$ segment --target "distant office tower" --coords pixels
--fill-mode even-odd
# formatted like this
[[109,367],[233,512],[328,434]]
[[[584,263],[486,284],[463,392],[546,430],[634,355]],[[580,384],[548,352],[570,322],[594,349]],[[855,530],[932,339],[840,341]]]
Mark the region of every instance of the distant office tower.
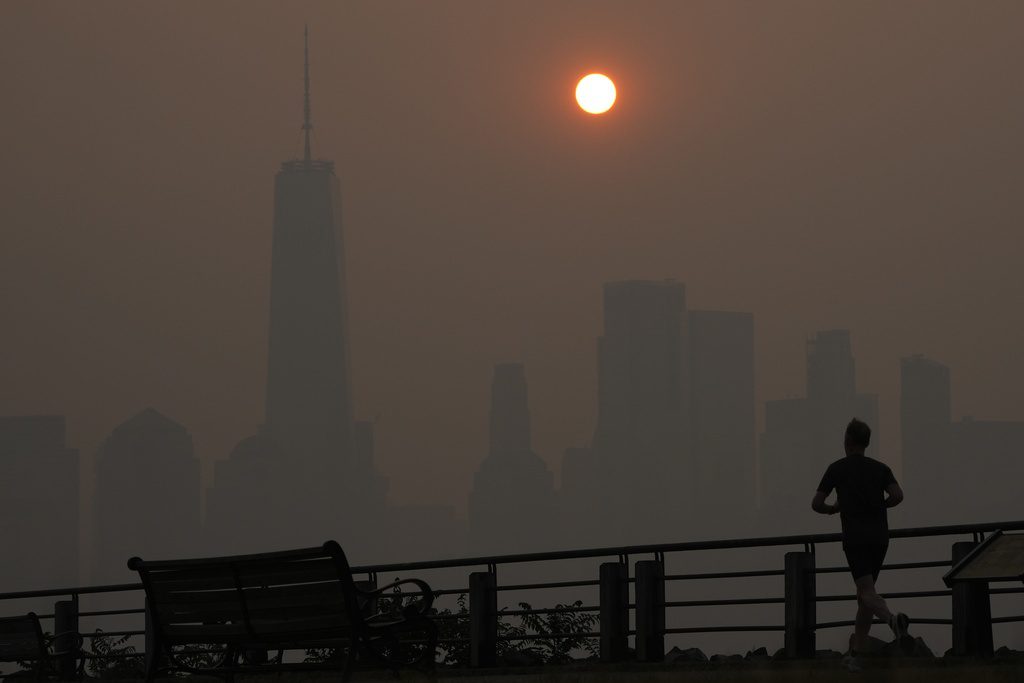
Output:
[[[332,162],[312,158],[308,47],[306,42],[304,152],[302,159],[283,163],[275,181],[266,414],[258,445],[272,475],[276,516],[288,527],[283,535],[264,534],[252,529],[233,530],[266,548],[323,542],[327,538],[338,538],[350,552],[374,536],[369,523],[379,519],[384,507],[384,482],[356,442],[351,391],[349,344],[340,190]],[[215,493],[221,513],[235,507],[234,519],[245,519],[250,492],[231,502],[229,494]],[[229,474],[235,463],[217,468],[227,487],[252,476],[241,472]],[[212,528],[222,523],[211,519]]]
[[523,364],[506,363],[495,366],[491,392],[490,433],[490,449],[475,476],[469,499],[470,552],[489,553],[505,553],[541,550],[550,547],[557,524],[552,472],[532,449],[526,378]]
[[79,584],[79,458],[77,449],[66,448],[64,416],[0,417],[0,543],[5,551],[0,566],[0,592],[37,589]]
[[1015,519],[1019,516],[1019,483],[1024,477],[1024,422],[977,420],[970,417],[954,422],[951,413],[951,381],[949,368],[920,354],[901,359],[901,421],[904,480],[902,484],[906,494],[905,514],[916,524],[961,523]]
[[696,485],[694,496],[695,513],[711,527],[707,531],[716,536],[743,534],[750,535],[756,509],[756,452],[754,378],[754,330],[752,314],[714,311],[689,311],[690,390],[693,460],[692,476]]
[[292,494],[278,484],[277,471],[284,459],[280,449],[265,431],[244,439],[235,446],[228,459],[216,461],[214,465],[214,484],[207,492],[204,531],[205,554],[216,555],[255,553],[277,547],[276,541],[285,537],[290,526],[286,515],[287,503]]
[[93,580],[103,582],[116,582],[131,578],[125,563],[134,555],[149,559],[189,557],[200,554],[200,471],[191,436],[184,427],[152,409],[148,408],[115,428],[98,449],[95,499],[96,519],[96,569]]
[[948,367],[919,354],[901,359],[900,404],[903,486],[909,500],[917,504],[907,506],[913,518],[918,521],[926,520],[927,510],[946,497],[959,478],[959,472],[954,471],[955,463],[951,449],[951,381]]
[[808,502],[828,464],[844,455],[843,434],[850,419],[857,417],[867,422],[872,430],[872,440],[867,455],[880,460],[878,395],[856,393],[855,367],[849,330],[831,330],[818,333],[807,342],[807,397],[766,402],[766,425],[760,441],[761,505],[761,524],[769,533],[827,528],[827,522],[809,512]]
[[556,494],[559,536],[565,544],[577,547],[593,547],[610,543],[603,525],[595,522],[595,518],[603,518],[602,478],[593,449],[588,447],[571,447],[564,451],[561,464],[560,486]]
[[943,468],[955,475],[945,481],[943,493],[946,497],[929,506],[927,523],[956,523],[1012,521],[1021,518],[1021,484],[1024,476],[1024,421],[977,420],[969,416],[952,424],[950,442],[951,466]]
[[630,281],[607,283],[604,288],[604,332],[598,341],[598,419],[593,442],[595,461],[601,477],[602,510],[595,511],[595,521],[609,542],[681,539],[698,528],[697,522],[689,517],[695,485],[689,454],[689,360],[687,350],[687,317],[684,285],[671,281]]

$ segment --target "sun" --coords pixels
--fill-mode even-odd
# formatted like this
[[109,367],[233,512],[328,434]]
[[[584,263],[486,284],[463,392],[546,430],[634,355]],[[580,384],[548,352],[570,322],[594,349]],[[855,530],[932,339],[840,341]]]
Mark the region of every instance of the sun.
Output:
[[590,114],[602,114],[608,111],[613,105],[616,99],[616,89],[612,80],[603,74],[592,73],[585,76],[578,82],[575,92],[576,99],[581,109]]

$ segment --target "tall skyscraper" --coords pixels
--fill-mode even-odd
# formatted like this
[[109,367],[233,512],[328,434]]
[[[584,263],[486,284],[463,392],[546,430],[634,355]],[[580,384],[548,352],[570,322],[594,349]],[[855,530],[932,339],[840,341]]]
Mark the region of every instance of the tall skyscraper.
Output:
[[682,283],[671,281],[626,281],[609,283],[604,286],[604,331],[598,342],[598,419],[593,442],[594,459],[602,480],[602,499],[607,502],[601,523],[611,542],[630,539],[634,542],[682,537],[697,526],[690,518],[694,485],[689,459],[689,368],[685,289]]
[[918,501],[924,505],[908,506],[916,519],[935,502],[942,500],[957,477],[950,469],[954,464],[951,447],[951,380],[949,367],[918,354],[900,359],[900,407],[903,477],[901,483],[910,501]]
[[495,367],[491,390],[490,435],[490,449],[475,476],[468,504],[471,552],[498,553],[537,551],[548,548],[554,540],[552,530],[557,527],[553,479],[552,474],[541,458],[532,450],[530,418],[525,370],[521,363],[503,363]]
[[304,158],[283,163],[275,179],[275,188],[265,428],[295,466],[318,469],[336,464],[351,467],[354,463],[353,411],[350,382],[349,342],[340,189],[333,162],[312,158],[310,137],[312,131],[307,40],[305,66],[304,129]]
[[147,408],[115,428],[99,448],[96,459],[96,563],[93,581],[116,582],[132,578],[125,563],[132,556],[154,559],[196,556],[201,552],[200,501],[200,471],[191,436],[183,426],[152,409]]
[[63,416],[0,417],[0,542],[7,551],[0,563],[0,591],[28,590],[79,584],[79,451],[66,447],[65,420]]
[[[253,529],[222,529],[218,534],[233,533],[268,548],[323,542],[327,538],[338,538],[348,549],[361,548],[375,535],[366,521],[379,519],[384,507],[385,481],[377,475],[355,428],[351,383],[347,297],[340,189],[332,161],[313,158],[308,36],[305,41],[304,138],[303,158],[282,163],[275,180],[269,334],[265,420],[257,440],[244,449],[250,457],[218,467],[216,484],[252,480],[243,473],[229,473],[233,467],[247,468],[251,462],[266,462],[272,477],[266,484],[270,504],[277,506],[274,515],[288,525],[281,536],[270,536]],[[246,513],[240,510],[252,496],[251,489],[233,501],[230,494],[213,493],[221,515],[234,508],[234,517],[244,520]],[[210,520],[210,529],[218,528],[219,521]]]
[[706,530],[716,536],[750,534],[756,510],[756,443],[754,377],[754,333],[753,314],[747,313],[712,311],[689,311],[690,389],[694,491],[695,511],[713,527]]
[[872,427],[872,439],[868,455],[879,460],[881,451],[879,435],[877,395],[857,393],[855,379],[855,364],[849,330],[827,330],[818,333],[806,343],[806,397],[767,402],[765,431],[760,439],[761,503],[761,521],[767,533],[823,529],[829,527],[825,519],[808,514],[808,501],[828,464],[844,455],[843,436],[846,424],[855,416],[865,421]]
[[986,420],[967,417],[953,422],[951,410],[951,373],[947,366],[919,354],[901,359],[901,424],[903,453],[903,487],[907,494],[906,516],[915,524],[946,524],[1013,519],[1019,516],[1019,483],[1024,476],[1024,422]]

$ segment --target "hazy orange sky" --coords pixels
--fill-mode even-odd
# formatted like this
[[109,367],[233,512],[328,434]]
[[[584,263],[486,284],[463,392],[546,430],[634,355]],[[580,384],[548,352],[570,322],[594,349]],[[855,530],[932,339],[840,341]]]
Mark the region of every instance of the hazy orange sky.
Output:
[[[805,336],[833,326],[852,328],[860,390],[881,393],[883,458],[898,464],[898,358],[921,351],[953,367],[954,415],[1024,420],[1024,282],[1020,271],[1024,217],[1024,40],[1024,4],[1017,2],[517,2],[245,2],[113,3],[4,2],[0,7],[0,313],[3,324],[0,414],[67,414],[71,444],[88,456],[116,424],[149,405],[187,426],[204,461],[221,458],[263,418],[273,179],[279,162],[301,154],[302,28],[310,23],[316,155],[335,160],[342,185],[357,414],[377,419],[378,467],[392,479],[393,500],[444,502],[463,508],[472,473],[485,453],[489,384],[494,362],[522,359],[528,371],[536,448],[557,473],[563,448],[588,442],[593,428],[602,282],[625,278],[675,278],[687,283],[690,306],[755,313],[758,415],[765,400],[803,394]],[[620,99],[607,117],[587,117],[572,101],[576,78],[595,69],[615,78]]]

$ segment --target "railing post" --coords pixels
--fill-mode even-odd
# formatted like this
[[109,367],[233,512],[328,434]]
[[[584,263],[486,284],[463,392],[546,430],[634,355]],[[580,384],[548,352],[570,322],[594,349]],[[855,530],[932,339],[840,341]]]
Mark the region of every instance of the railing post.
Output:
[[[952,590],[952,649],[955,656],[989,657],[993,655],[993,639],[988,582],[960,582],[954,584]],[[968,541],[954,543],[952,547],[952,560],[954,565],[964,558],[978,544]]]
[[635,584],[636,606],[635,610],[636,630],[636,655],[638,661],[649,662],[661,662],[664,658],[665,610],[664,564],[657,560],[636,561],[635,568]]
[[618,662],[626,659],[628,650],[629,613],[628,566],[621,562],[607,562],[600,565],[599,591],[600,595],[600,658],[602,662]]
[[785,650],[787,658],[813,658],[816,650],[816,590],[815,559],[813,554],[808,552],[791,552],[785,554]]
[[63,681],[68,681],[77,679],[76,664],[78,657],[78,639],[79,619],[77,594],[70,600],[57,601],[54,606],[54,632],[56,636],[54,643],[54,649],[60,654],[57,660],[58,678]]
[[487,667],[496,665],[497,639],[497,604],[496,575],[490,572],[472,572],[469,578],[470,620],[470,666],[475,667]]

